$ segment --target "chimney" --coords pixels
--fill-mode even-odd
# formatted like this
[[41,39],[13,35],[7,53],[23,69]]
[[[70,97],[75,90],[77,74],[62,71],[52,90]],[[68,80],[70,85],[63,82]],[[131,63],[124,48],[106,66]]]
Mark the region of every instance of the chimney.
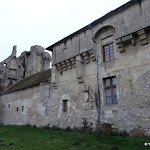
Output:
[[11,53],[12,57],[16,57],[17,49],[16,51],[17,46],[15,45],[13,46],[12,55]]

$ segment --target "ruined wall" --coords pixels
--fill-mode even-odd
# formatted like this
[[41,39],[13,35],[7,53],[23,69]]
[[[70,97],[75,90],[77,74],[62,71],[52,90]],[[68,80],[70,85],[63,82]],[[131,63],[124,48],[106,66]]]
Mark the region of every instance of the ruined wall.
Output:
[[[44,51],[46,50],[42,47],[37,45],[31,47],[30,51],[25,51],[18,57],[16,57],[17,49],[16,51],[16,46],[13,46],[13,49],[11,55],[7,58],[4,61],[0,62],[0,83],[3,89],[7,88],[13,85],[18,81],[26,77],[28,77],[38,72],[46,70],[50,68],[51,57],[49,53],[47,52]],[[0,94],[1,92],[3,90],[0,90]]]

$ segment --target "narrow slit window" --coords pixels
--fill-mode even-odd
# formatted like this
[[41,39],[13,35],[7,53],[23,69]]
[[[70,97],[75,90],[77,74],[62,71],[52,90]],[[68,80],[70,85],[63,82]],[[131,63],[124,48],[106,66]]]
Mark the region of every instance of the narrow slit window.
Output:
[[17,109],[17,113],[19,111],[19,107],[17,107],[16,111]]
[[67,112],[67,100],[63,100],[63,106],[62,104],[63,108],[63,110],[62,108],[63,112]]
[[24,106],[22,106],[22,112],[24,112]]

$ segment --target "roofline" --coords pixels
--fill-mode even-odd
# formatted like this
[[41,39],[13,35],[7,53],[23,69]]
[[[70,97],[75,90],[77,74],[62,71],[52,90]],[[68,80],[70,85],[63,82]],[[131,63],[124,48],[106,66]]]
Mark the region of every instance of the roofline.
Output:
[[92,27],[93,26],[106,19],[119,12],[125,9],[130,6],[139,1],[140,0],[130,0],[130,1],[122,5],[114,10],[111,11],[100,18],[92,22],[91,23],[84,27],[71,34],[57,42],[50,46],[46,48],[46,50],[53,51],[53,47],[57,45],[62,42],[65,42],[67,39],[79,34],[80,33],[84,31],[89,28],[89,25]]

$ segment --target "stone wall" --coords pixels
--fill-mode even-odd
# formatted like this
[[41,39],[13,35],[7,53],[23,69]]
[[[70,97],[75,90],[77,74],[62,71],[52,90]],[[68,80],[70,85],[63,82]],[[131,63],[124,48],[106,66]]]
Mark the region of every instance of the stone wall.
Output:
[[[131,133],[134,130],[139,130],[145,134],[150,135],[150,104],[149,100],[150,96],[150,80],[150,45],[149,8],[150,0],[142,0],[140,4],[139,1],[133,0],[109,15],[100,20],[96,23],[91,25],[91,29],[87,28],[77,34],[75,33],[63,40],[53,45],[53,54],[52,65],[51,84],[45,83],[39,86],[4,95],[1,95],[0,105],[1,123],[8,124],[34,124],[38,126],[48,125],[51,126],[55,125],[62,128],[69,126],[72,128],[77,127],[83,127],[85,123],[95,129],[97,127],[98,113],[98,101],[97,84],[96,51],[97,49],[98,75],[98,80],[100,100],[100,124],[107,123],[111,124],[113,128],[120,130],[124,129]],[[115,92],[117,97],[116,102],[107,103],[107,99],[108,94],[107,92],[106,79],[111,79],[115,77],[116,79]],[[104,46],[112,44],[113,42],[114,56],[113,60],[105,61]],[[91,35],[92,30],[94,41],[92,40]],[[37,57],[35,61],[40,61]],[[23,107],[24,105],[24,111],[22,112]]]
[[[57,102],[56,109],[61,104],[63,100],[68,98],[69,102],[69,106],[74,105],[70,102],[76,102],[76,111],[82,107],[84,117],[87,121],[88,125],[93,124],[94,129],[97,125],[97,116],[98,112],[97,110],[96,75],[97,75],[96,68],[95,54],[97,49],[98,61],[98,69],[99,75],[98,82],[100,90],[100,112],[101,124],[106,123],[110,123],[115,128],[122,130],[124,129],[130,132],[135,129],[139,129],[146,134],[150,134],[149,128],[150,122],[150,111],[148,103],[149,95],[149,82],[147,81],[150,68],[149,66],[150,62],[149,58],[150,56],[149,40],[150,41],[149,10],[150,0],[143,0],[140,2],[135,0],[128,3],[122,7],[92,23],[91,24],[91,29],[87,26],[62,40],[47,48],[53,52],[52,71],[53,101]],[[105,79],[116,77],[117,99],[117,104],[106,104],[106,94]],[[104,46],[109,44],[113,42],[114,50],[114,59],[110,61],[104,61]],[[62,124],[64,118],[68,118],[64,115],[60,114],[62,122],[58,122],[58,125],[62,127],[67,126],[67,124]],[[78,118],[83,118],[81,110]],[[72,120],[76,115],[71,115],[69,111]],[[92,39],[91,33],[93,33],[94,42]],[[75,127],[77,121],[73,121]],[[78,127],[82,124],[78,122]],[[85,108],[87,108],[87,112]]]
[[40,126],[46,125],[48,124],[50,120],[49,116],[50,112],[50,99],[51,95],[50,94],[50,89],[51,91],[48,81],[47,83],[43,83],[38,86],[31,88],[10,93],[2,95],[1,94],[0,101],[0,123],[8,125],[8,124],[12,124],[23,125],[28,124]]

